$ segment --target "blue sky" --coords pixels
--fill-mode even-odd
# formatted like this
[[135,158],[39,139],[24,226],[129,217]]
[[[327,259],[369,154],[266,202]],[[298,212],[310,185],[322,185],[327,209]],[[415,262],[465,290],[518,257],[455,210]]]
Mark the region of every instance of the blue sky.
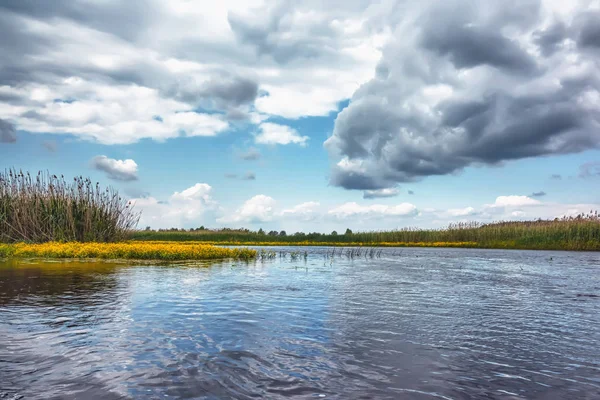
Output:
[[142,212],[141,227],[238,227],[311,231],[392,229],[406,226],[441,227],[455,221],[552,218],[600,208],[600,75],[600,36],[591,23],[600,11],[592,2],[582,0],[568,5],[549,0],[514,1],[518,13],[510,14],[505,6],[483,8],[475,1],[459,0],[450,11],[433,2],[353,0],[326,7],[320,2],[223,2],[208,8],[195,1],[147,2],[141,16],[135,2],[76,0],[46,8],[10,1],[0,6],[0,27],[12,37],[0,45],[5,57],[0,66],[0,167],[85,176],[119,189]]

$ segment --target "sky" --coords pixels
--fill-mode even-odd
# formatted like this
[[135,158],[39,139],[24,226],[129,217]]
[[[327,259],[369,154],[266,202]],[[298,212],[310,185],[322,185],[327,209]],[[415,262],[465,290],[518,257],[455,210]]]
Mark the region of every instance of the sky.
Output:
[[104,186],[113,186],[141,212],[140,228],[220,227],[313,232],[387,230],[408,227],[438,228],[462,221],[524,220],[568,216],[600,209],[600,1],[580,0],[433,1],[425,0],[233,1],[163,0],[2,0],[0,10],[0,167],[88,177]]

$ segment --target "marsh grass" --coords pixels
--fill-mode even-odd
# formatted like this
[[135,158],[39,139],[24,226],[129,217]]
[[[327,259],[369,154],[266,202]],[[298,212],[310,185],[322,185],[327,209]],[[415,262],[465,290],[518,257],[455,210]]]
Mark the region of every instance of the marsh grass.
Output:
[[118,192],[110,188],[102,189],[97,182],[95,186],[89,178],[75,177],[70,183],[63,177],[41,172],[33,176],[24,172],[11,169],[0,173],[0,242],[8,243],[21,241],[38,243],[50,241],[113,242],[123,240],[129,231],[136,227],[139,217],[130,204],[119,196]]
[[472,247],[510,249],[577,250],[600,251],[600,217],[596,211],[591,213],[551,220],[521,221],[504,221],[485,224],[474,222],[452,224],[444,229],[428,229],[408,228],[392,231],[357,232],[341,235],[336,235],[313,233],[300,233],[284,236],[269,235],[245,230],[205,230],[185,231],[181,230],[163,231],[134,231],[131,237],[136,240],[194,241],[213,244],[265,246],[293,245],[304,246],[417,247]]

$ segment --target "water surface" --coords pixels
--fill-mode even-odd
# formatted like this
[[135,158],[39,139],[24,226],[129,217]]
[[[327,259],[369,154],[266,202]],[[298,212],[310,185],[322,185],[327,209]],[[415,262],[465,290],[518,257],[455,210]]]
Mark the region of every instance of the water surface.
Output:
[[[276,248],[288,256],[267,261],[160,266],[86,262],[0,261],[0,398],[51,399],[216,398],[462,399],[475,398],[522,399],[600,399],[600,253],[585,253],[446,249],[383,249],[381,258],[326,258],[324,248]],[[310,253],[292,260],[288,252],[295,250]]]

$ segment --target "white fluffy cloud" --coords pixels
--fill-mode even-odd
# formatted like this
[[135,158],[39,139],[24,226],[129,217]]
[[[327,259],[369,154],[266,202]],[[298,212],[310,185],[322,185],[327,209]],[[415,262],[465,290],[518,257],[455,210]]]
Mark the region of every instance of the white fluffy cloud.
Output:
[[138,179],[138,164],[132,159],[121,160],[111,159],[104,155],[95,156],[91,161],[91,166],[95,169],[105,172],[109,179],[124,181],[133,181]]
[[531,198],[527,196],[517,195],[511,195],[507,196],[498,196],[493,204],[487,205],[487,206],[492,208],[497,207],[521,207],[534,206],[542,204],[542,202]]
[[253,197],[248,200],[239,208],[236,211],[218,219],[216,221],[228,224],[236,224],[251,223],[268,222],[272,220],[274,216],[274,210],[276,203],[274,199],[268,196],[260,194]]
[[466,208],[455,209],[451,209],[447,210],[447,214],[452,217],[463,217],[476,215],[478,213],[475,208],[471,207],[464,207]]
[[[388,33],[364,23],[368,15],[380,13],[375,7],[359,1],[326,3],[312,1],[299,3],[225,0],[207,7],[185,0],[160,1],[156,0],[74,0],[43,4],[11,1],[0,4],[0,29],[8,38],[2,45],[3,56],[0,65],[0,119],[11,121],[17,130],[71,135],[107,144],[133,143],[145,138],[163,140],[179,136],[208,136],[223,132],[238,122],[258,124],[271,116],[295,118],[328,114],[338,110],[339,102],[349,98],[359,85],[371,78],[380,53],[379,48]],[[305,143],[303,136],[291,135],[288,143]]]
[[255,141],[257,144],[280,145],[297,144],[301,146],[305,146],[310,137],[306,136],[302,136],[294,129],[287,126],[274,123],[264,122],[259,126],[260,132],[255,137]]
[[418,214],[418,211],[416,206],[410,203],[403,203],[393,206],[377,204],[365,206],[354,202],[347,202],[328,211],[328,215],[338,219],[345,219],[355,217],[372,217],[379,218],[388,216],[389,217],[395,217],[414,216]]
[[284,209],[279,215],[285,218],[294,218],[299,219],[305,221],[311,221],[317,219],[317,213],[321,203],[318,202],[311,201],[309,202],[302,203],[288,209]]
[[197,226],[205,223],[214,221],[214,214],[220,210],[218,203],[212,198],[212,187],[205,183],[196,183],[195,185],[180,192],[176,192],[171,195],[167,201],[160,201],[154,197],[136,198],[131,200],[136,210],[141,212],[140,226],[150,226],[155,229],[162,228]]

